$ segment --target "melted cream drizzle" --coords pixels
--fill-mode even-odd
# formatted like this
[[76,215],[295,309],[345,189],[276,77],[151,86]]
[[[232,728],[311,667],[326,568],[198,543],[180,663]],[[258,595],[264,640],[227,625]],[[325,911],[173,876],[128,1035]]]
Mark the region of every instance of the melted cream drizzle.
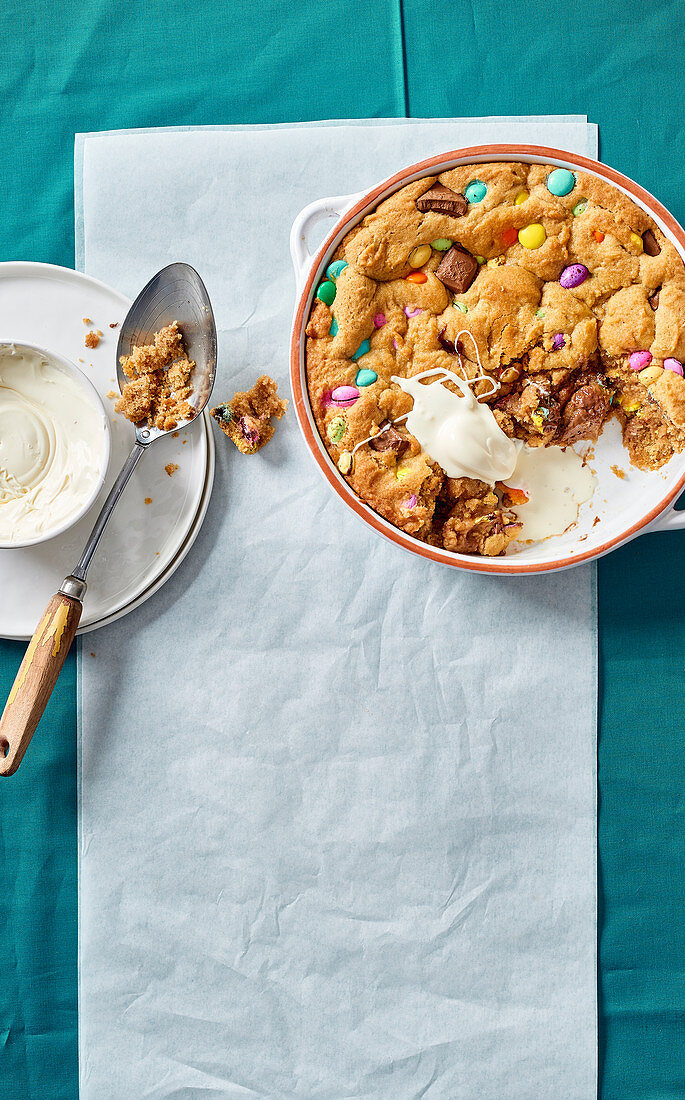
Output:
[[[533,448],[506,435],[499,426],[490,408],[476,399],[470,387],[477,381],[485,380],[493,384],[493,393],[500,384],[483,372],[476,345],[479,373],[473,380],[439,368],[422,372],[410,378],[392,377],[392,381],[412,397],[414,402],[412,411],[397,420],[406,420],[406,426],[432,460],[438,463],[449,478],[470,477],[493,485],[502,482],[526,492],[528,502],[511,508],[522,525],[519,541],[536,541],[563,533],[577,518],[579,506],[592,496],[596,480],[579,455],[570,448],[550,447]],[[444,384],[448,380],[456,386],[461,396],[446,388]],[[435,379],[431,384],[422,384],[428,378]],[[464,329],[458,336],[472,334]]]
[[103,416],[75,379],[56,363],[33,349],[0,345],[0,540],[10,543],[30,540],[59,527],[80,509],[90,496],[100,475],[106,438]]

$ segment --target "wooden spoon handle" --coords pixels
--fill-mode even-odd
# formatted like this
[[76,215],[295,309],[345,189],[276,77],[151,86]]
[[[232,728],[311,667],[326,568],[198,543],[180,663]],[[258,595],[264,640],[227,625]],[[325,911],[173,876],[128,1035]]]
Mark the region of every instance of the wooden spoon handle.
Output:
[[8,776],[14,773],[19,765],[48,702],[69,650],[81,617],[82,603],[77,599],[58,593],[51,599],[29,644],[9,695],[0,723],[0,776]]

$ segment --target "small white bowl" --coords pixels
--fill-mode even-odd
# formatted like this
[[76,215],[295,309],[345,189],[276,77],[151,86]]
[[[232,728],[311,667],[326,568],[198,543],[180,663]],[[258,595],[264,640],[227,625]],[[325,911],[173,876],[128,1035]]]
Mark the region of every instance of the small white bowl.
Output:
[[99,495],[105,480],[109,464],[111,447],[110,421],[100,396],[94,386],[81,370],[71,361],[56,353],[39,346],[9,339],[0,339],[0,350],[9,347],[38,353],[71,377],[101,416],[103,429],[103,445],[101,453],[99,474],[91,492],[83,505],[64,521],[52,528],[31,539],[10,542],[0,539],[0,549],[14,549],[31,546],[46,542],[62,534],[77,523],[90,509]]

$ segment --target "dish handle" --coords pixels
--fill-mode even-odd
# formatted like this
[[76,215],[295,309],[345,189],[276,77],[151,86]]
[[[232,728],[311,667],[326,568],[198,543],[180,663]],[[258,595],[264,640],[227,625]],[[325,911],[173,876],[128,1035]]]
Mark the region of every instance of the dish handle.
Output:
[[685,508],[679,510],[672,506],[660,514],[652,524],[647,527],[644,533],[660,532],[665,531],[673,531],[685,529]]
[[323,219],[339,220],[365,193],[360,192],[352,195],[325,198],[314,201],[302,209],[294,220],[290,235],[290,252],[299,287],[310,266],[314,253],[309,249],[308,237],[314,226]]

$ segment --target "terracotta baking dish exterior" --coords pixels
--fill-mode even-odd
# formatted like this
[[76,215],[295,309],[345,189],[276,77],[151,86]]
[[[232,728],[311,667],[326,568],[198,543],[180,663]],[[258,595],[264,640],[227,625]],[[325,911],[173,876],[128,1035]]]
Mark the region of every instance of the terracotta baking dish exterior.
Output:
[[[290,372],[296,415],[310,453],[328,484],[360,519],[388,540],[422,558],[476,572],[501,574],[540,573],[569,568],[602,556],[647,530],[673,530],[685,527],[685,512],[674,511],[673,504],[685,486],[685,453],[674,457],[660,472],[644,473],[631,468],[615,424],[604,429],[590,462],[599,482],[592,501],[582,507],[578,522],[564,535],[542,541],[504,557],[485,558],[455,553],[423,543],[399,530],[364,503],[345,481],[328,454],[316,426],[308,397],[305,369],[305,330],[315,289],[331,257],[343,237],[384,199],[406,184],[427,175],[435,175],[459,165],[496,161],[541,162],[595,174],[619,188],[650,214],[685,259],[685,231],[671,214],[649,193],[627,177],[600,162],[562,150],[540,146],[499,144],[469,147],[441,154],[407,167],[363,194],[318,200],[305,208],[296,218],[291,233],[291,252],[298,279],[298,295],[291,336]],[[307,248],[307,235],[315,223],[325,218],[337,221],[313,256]],[[627,474],[622,478],[611,472],[618,467]]]

